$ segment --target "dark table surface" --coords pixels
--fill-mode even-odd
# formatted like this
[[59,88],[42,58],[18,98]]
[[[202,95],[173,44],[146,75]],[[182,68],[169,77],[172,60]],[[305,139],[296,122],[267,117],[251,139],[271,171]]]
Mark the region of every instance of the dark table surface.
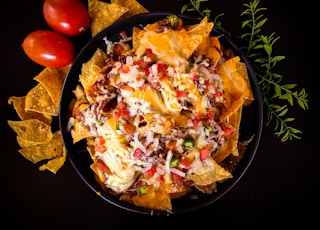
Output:
[[[305,88],[308,94],[309,110],[303,110],[295,103],[289,110],[289,116],[297,119],[291,125],[302,131],[301,138],[282,142],[274,133],[274,124],[264,125],[260,145],[252,163],[243,177],[226,195],[210,206],[195,212],[176,216],[150,216],[134,214],[109,205],[91,191],[77,174],[68,160],[56,175],[48,171],[40,172],[37,166],[23,158],[18,152],[19,147],[15,138],[15,134],[7,124],[7,120],[16,118],[16,114],[12,106],[6,102],[10,96],[24,96],[35,84],[33,77],[41,71],[42,67],[29,60],[20,46],[25,36],[30,32],[37,29],[48,28],[42,16],[42,0],[26,1],[11,0],[3,4],[0,21],[2,30],[1,41],[2,46],[1,51],[2,56],[0,64],[1,79],[0,90],[1,125],[0,156],[1,197],[0,201],[1,217],[1,224],[10,229],[24,227],[32,229],[108,229],[112,227],[132,227],[136,228],[171,227],[175,225],[183,227],[190,225],[215,229],[241,227],[249,229],[269,229],[273,227],[307,227],[313,224],[318,225],[319,183],[319,152],[316,148],[319,136],[317,132],[319,127],[317,119],[320,114],[315,102],[319,103],[319,95],[317,89],[319,85],[319,73],[316,58],[319,53],[318,43],[312,32],[318,28],[312,28],[316,21],[315,7],[308,1],[296,3],[276,0],[261,0],[260,6],[268,9],[264,13],[268,20],[264,28],[266,36],[274,32],[281,37],[274,46],[273,53],[286,56],[286,59],[277,65],[277,72],[283,75],[283,82],[297,84],[297,89]],[[222,25],[235,36],[241,34],[241,13],[244,8],[242,4],[250,1],[228,0],[211,0],[202,5],[211,9],[212,15],[225,14],[221,17]],[[181,0],[143,0],[139,2],[150,11],[165,11],[178,12],[186,2]]]

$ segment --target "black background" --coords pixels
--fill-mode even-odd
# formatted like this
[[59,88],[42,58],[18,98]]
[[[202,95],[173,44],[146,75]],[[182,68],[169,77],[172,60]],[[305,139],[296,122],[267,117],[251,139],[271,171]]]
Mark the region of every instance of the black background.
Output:
[[[319,116],[318,100],[319,74],[317,59],[319,55],[319,43],[315,35],[317,28],[316,11],[310,0],[296,3],[277,0],[261,0],[258,6],[268,8],[263,14],[269,19],[263,29],[265,36],[274,33],[281,38],[275,43],[273,53],[287,57],[277,65],[276,71],[283,76],[283,83],[297,83],[297,90],[305,88],[308,94],[309,110],[302,110],[296,103],[289,109],[288,116],[296,118],[292,125],[302,131],[301,138],[282,142],[274,134],[274,123],[264,126],[260,145],[253,161],[246,173],[230,192],[212,205],[196,212],[174,216],[150,216],[134,214],[109,205],[91,191],[73,169],[69,161],[55,175],[48,171],[40,172],[37,166],[28,161],[19,154],[15,134],[7,124],[7,120],[16,120],[17,116],[12,105],[8,105],[7,101],[10,96],[24,96],[37,83],[32,79],[44,68],[29,60],[20,46],[25,36],[33,30],[48,28],[42,16],[42,0],[26,1],[12,0],[2,4],[1,21],[1,50],[0,75],[1,87],[0,106],[1,110],[0,143],[0,192],[1,224],[11,229],[26,227],[33,229],[108,229],[111,227],[156,228],[177,226],[186,227],[193,225],[197,228],[226,229],[241,227],[248,229],[269,229],[275,227],[303,227],[318,226],[319,180],[319,152],[317,148],[319,124],[317,120]],[[224,28],[231,32],[233,37],[242,33],[240,13],[245,9],[242,3],[249,3],[249,0],[210,0],[202,4],[204,8],[208,7],[212,12],[212,16],[225,13],[220,19]],[[187,1],[169,0],[139,0],[141,4],[150,11],[163,11],[178,12]],[[85,39],[75,41],[81,47]]]

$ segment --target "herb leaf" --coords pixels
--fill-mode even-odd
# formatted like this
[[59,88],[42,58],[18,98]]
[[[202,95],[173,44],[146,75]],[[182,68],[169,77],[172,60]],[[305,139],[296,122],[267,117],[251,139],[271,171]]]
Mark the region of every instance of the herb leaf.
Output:
[[[268,9],[263,7],[259,7],[260,0],[254,0],[246,4],[242,5],[246,8],[241,12],[241,17],[243,17],[242,25],[243,33],[240,37],[246,46],[240,47],[240,48],[248,59],[253,63],[253,69],[259,81],[264,105],[266,106],[267,116],[266,126],[273,122],[275,134],[283,142],[295,139],[301,139],[301,131],[295,128],[290,125],[295,119],[291,117],[286,117],[289,109],[288,105],[293,106],[295,102],[304,110],[308,110],[308,95],[305,89],[296,90],[297,84],[282,84],[283,76],[275,72],[274,71],[274,67],[281,61],[285,59],[285,56],[273,54],[273,45],[281,38],[273,33],[268,36],[262,34],[262,28],[268,20],[262,13]],[[201,3],[208,0],[189,0],[189,3],[184,5],[181,10],[181,13],[187,12],[196,12],[199,19],[207,16],[209,20],[214,22],[216,28],[229,35],[231,34],[221,27],[221,22],[217,20],[222,14],[218,15],[214,20],[210,19],[211,10],[207,9],[201,11]],[[283,104],[276,104],[280,101]]]

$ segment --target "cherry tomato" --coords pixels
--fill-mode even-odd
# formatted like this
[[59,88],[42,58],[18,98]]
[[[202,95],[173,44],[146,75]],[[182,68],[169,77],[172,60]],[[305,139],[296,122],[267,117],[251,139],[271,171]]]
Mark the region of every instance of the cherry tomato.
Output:
[[36,30],[27,35],[23,40],[22,47],[25,53],[31,60],[40,65],[47,67],[57,68],[65,66],[69,64],[73,61],[75,54],[75,46],[71,40],[67,37],[57,32],[49,30]]
[[78,36],[86,32],[90,27],[90,17],[86,7],[83,3],[78,0],[45,0],[43,6],[43,14],[46,22],[52,29],[56,31],[72,37]]

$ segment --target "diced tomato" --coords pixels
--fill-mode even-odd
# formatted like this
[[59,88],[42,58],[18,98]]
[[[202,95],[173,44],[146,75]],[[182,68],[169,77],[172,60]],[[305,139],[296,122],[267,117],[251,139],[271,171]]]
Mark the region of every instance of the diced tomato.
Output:
[[126,85],[121,85],[120,88],[121,90],[125,90],[134,92],[134,88],[130,86],[125,84]]
[[127,32],[123,30],[119,33],[123,40],[127,40],[128,38],[126,33]]
[[196,131],[200,130],[199,129],[199,122],[201,122],[197,119],[192,119],[193,126]]
[[[130,118],[130,114],[127,108],[127,106],[124,102],[120,101],[121,102],[118,102],[117,108],[114,112],[114,116],[116,121],[117,121],[121,118],[128,119]],[[118,111],[117,113],[115,112]],[[128,87],[130,87],[129,85]]]
[[186,91],[176,90],[176,97],[179,98],[186,98],[187,96],[187,92]]
[[147,68],[143,68],[143,70],[146,76],[148,76],[150,74],[150,70],[149,67]]
[[214,96],[219,97],[223,96],[223,95],[222,91],[216,91],[214,95]]
[[183,183],[183,179],[180,175],[173,173],[171,173],[172,180],[175,184],[179,184],[182,185]]
[[205,147],[201,149],[200,152],[200,158],[201,160],[205,160],[211,153],[211,149],[206,147]]
[[164,175],[160,175],[155,179],[160,182],[164,181]]
[[215,112],[216,111],[211,110],[209,111],[208,111],[207,115],[208,119],[210,119],[214,118]]
[[183,157],[180,161],[180,167],[182,168],[189,169],[190,168],[190,164],[189,160],[188,160],[184,158]]
[[136,159],[140,159],[142,157],[143,153],[143,152],[140,148],[136,148],[138,149],[135,149],[133,153],[133,157]]
[[150,48],[146,48],[146,54],[147,56],[151,54],[152,54],[152,49]]
[[[137,65],[141,67],[142,69],[147,68],[153,63],[155,62],[157,58],[156,54],[153,53],[151,49],[146,49],[146,52],[142,55],[140,59],[134,62],[134,65]],[[144,58],[146,55],[147,59]]]
[[210,91],[210,90],[214,90],[215,88],[215,86],[213,82],[205,81],[205,83],[206,89]]
[[175,140],[170,140],[167,144],[166,148],[167,146],[167,148],[172,150],[172,148],[173,150],[176,145],[177,141]]
[[116,122],[119,121],[120,117],[120,112],[117,110],[116,109],[113,113],[113,116]]
[[224,132],[222,136],[223,137],[230,136],[234,134],[234,129],[231,127],[226,127],[224,128]]
[[129,71],[129,66],[125,64],[124,64],[120,67],[119,72],[120,73],[128,73]]
[[198,78],[197,73],[194,71],[193,70],[190,74],[190,75],[193,80],[197,80]]
[[110,169],[106,166],[104,162],[100,160],[99,159],[96,163],[96,164],[98,168],[99,169],[103,172],[108,174],[112,174],[111,173]]
[[133,134],[135,132],[135,128],[136,129],[134,125],[128,122],[127,122],[123,124],[124,130],[125,132],[129,134]]
[[154,174],[156,171],[156,165],[152,165],[152,167],[148,170],[144,172],[144,177],[147,179],[151,178]]
[[127,108],[125,107],[127,107],[125,103],[121,101],[118,102],[118,107],[121,111],[125,109]]
[[168,70],[168,65],[163,63],[158,63],[157,66],[158,72],[158,76],[160,80],[161,80],[167,77],[168,75],[167,68]]
[[97,139],[96,137],[95,144],[96,150],[102,153],[106,151],[106,147],[105,144],[106,142],[104,138],[102,137],[98,137]]

